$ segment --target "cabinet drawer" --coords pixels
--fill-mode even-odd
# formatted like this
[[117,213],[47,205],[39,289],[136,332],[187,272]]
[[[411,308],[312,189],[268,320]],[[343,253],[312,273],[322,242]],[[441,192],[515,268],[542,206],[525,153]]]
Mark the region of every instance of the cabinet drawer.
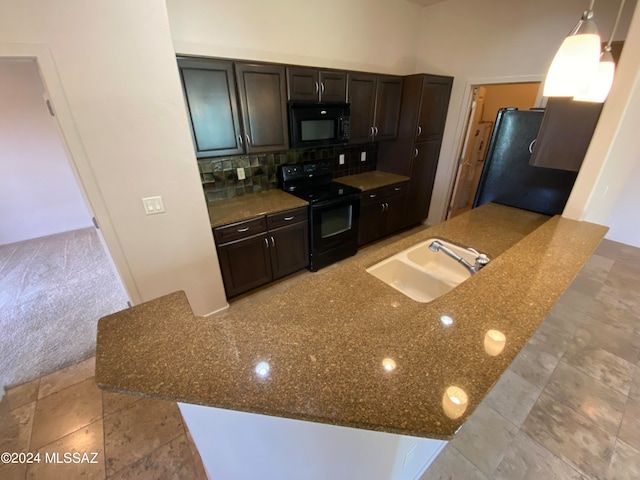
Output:
[[264,216],[256,218],[219,227],[214,229],[214,237],[218,245],[243,238],[260,233],[266,232],[266,220]]
[[384,188],[377,188],[371,190],[363,191],[361,195],[361,204],[377,203],[384,195]]
[[379,189],[384,197],[397,194],[403,193],[407,190],[408,186],[408,182],[403,182],[383,187]]
[[267,225],[270,230],[276,228],[301,222],[307,221],[307,206],[294,209],[267,215]]

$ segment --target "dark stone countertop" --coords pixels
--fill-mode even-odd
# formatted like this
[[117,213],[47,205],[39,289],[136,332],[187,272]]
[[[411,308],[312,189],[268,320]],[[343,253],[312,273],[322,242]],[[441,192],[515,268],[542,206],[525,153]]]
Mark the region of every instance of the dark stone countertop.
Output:
[[227,200],[220,200],[207,203],[211,226],[214,228],[220,226],[291,209],[307,206],[307,202],[295,196],[280,190],[275,189],[262,192],[249,194],[232,198]]
[[335,178],[333,181],[354,187],[359,188],[363,191],[367,191],[401,182],[410,181],[409,177],[376,170],[371,172]]
[[[421,231],[379,249],[367,251],[304,277],[288,289],[276,289],[271,296],[261,295],[258,302],[244,302],[210,318],[194,317],[183,292],[177,292],[102,318],[97,327],[96,381],[101,388],[113,391],[276,416],[417,436],[450,439],[482,400],[533,333],[603,237],[607,227],[543,215],[489,203],[453,219]],[[417,303],[367,273],[365,269],[394,254],[432,237],[458,242],[489,253],[494,259],[480,272],[431,303]],[[466,392],[468,407],[455,419],[445,412],[443,396],[452,385]],[[489,330],[500,331],[507,339],[499,355],[487,348],[485,339]],[[383,359],[392,359],[397,367],[389,372],[383,366]],[[261,377],[256,365],[266,361],[269,373]],[[453,320],[449,327],[440,322],[443,315]]]

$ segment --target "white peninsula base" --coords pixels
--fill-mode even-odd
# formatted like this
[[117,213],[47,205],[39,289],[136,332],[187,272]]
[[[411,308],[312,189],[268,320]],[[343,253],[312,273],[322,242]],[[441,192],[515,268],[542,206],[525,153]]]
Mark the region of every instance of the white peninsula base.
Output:
[[417,480],[448,442],[439,440],[406,436],[276,417],[227,410],[190,404],[178,403],[179,407],[201,457],[208,474],[212,480],[225,479],[242,479],[315,480],[338,479],[361,480]]

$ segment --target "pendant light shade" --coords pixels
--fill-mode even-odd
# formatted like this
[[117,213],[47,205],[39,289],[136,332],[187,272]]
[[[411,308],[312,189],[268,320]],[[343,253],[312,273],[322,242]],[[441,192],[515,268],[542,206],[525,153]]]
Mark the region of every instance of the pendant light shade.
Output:
[[602,103],[605,101],[612,86],[615,74],[615,63],[611,51],[611,46],[622,12],[624,6],[625,0],[621,0],[620,6],[618,12],[614,25],[612,29],[610,38],[600,58],[598,68],[587,87],[583,91],[579,92],[574,96],[574,100]]
[[574,100],[580,101],[595,102],[601,103],[605,101],[613,83],[615,71],[615,66],[613,58],[609,51],[605,51],[602,55],[596,72],[590,84],[586,90],[574,96]]
[[544,96],[572,97],[577,94],[586,90],[590,81],[597,71],[600,58],[600,49],[601,41],[593,17],[593,10],[584,11],[582,18],[563,42],[555,56],[548,71],[543,92]]

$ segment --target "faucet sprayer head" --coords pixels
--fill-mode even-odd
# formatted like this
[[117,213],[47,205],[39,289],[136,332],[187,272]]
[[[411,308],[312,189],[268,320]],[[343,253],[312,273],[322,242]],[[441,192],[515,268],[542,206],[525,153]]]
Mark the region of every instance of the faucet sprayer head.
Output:
[[442,245],[441,243],[437,241],[433,241],[429,246],[429,249],[434,252],[438,252],[440,248]]

